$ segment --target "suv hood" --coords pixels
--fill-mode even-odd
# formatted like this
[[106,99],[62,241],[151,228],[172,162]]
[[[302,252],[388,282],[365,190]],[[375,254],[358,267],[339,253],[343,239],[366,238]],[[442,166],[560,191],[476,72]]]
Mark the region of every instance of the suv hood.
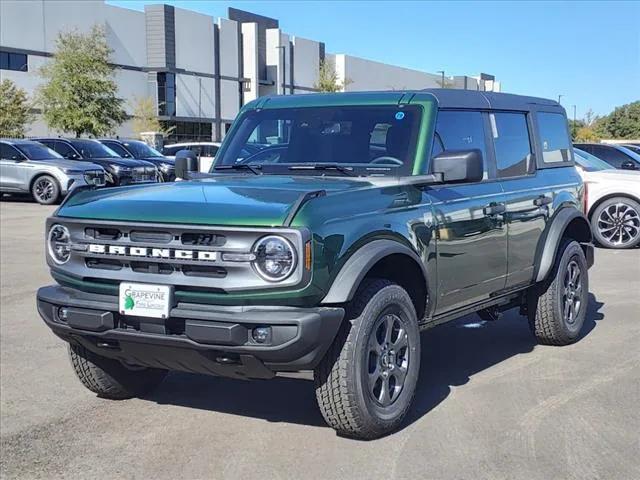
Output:
[[84,171],[89,170],[98,170],[103,171],[100,165],[87,161],[82,161],[62,159],[54,158],[55,159],[39,160],[30,160],[29,162],[34,165],[44,165],[56,167],[64,169],[75,170],[80,170]]
[[59,209],[57,216],[102,220],[247,226],[281,226],[303,194],[324,189],[327,193],[372,187],[368,180],[343,177],[310,177],[275,175],[244,175],[222,174],[210,178],[199,180],[123,187],[79,192],[68,199]]

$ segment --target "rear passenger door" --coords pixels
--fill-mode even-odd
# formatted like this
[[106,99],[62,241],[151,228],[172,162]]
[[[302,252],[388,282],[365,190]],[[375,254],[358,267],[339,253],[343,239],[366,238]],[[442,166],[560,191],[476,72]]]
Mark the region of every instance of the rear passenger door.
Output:
[[484,179],[479,182],[461,184],[457,183],[430,186],[427,192],[432,200],[433,215],[436,228],[438,293],[436,305],[436,314],[444,313],[474,303],[488,299],[491,294],[504,288],[507,269],[507,243],[506,228],[503,221],[504,197],[500,183],[495,178],[488,148],[488,115],[479,111],[453,111],[441,110],[438,114],[433,150],[433,157],[445,150],[465,150],[477,148],[482,152],[484,161]]
[[536,249],[549,217],[549,208],[553,198],[552,189],[537,172],[534,151],[535,142],[530,125],[531,120],[527,113],[521,112],[489,112],[492,145],[496,162],[496,174],[501,183],[505,194],[506,210],[504,217],[508,232],[508,273],[505,287],[510,288],[529,283],[533,277]]

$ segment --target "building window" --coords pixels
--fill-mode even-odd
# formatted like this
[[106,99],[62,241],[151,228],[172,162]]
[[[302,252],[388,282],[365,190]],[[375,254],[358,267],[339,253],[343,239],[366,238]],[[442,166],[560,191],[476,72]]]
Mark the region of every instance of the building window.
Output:
[[165,139],[165,144],[169,145],[173,143],[195,141],[212,141],[212,123],[200,122],[187,122],[163,121],[162,124],[164,129],[169,130],[170,128],[170,133]]
[[175,106],[176,91],[175,86],[175,74],[167,72],[161,72],[157,74],[158,98],[158,111],[160,116],[175,116],[176,113]]
[[0,51],[0,69],[4,70],[23,71],[28,71],[28,58],[26,54],[6,52],[7,51]]

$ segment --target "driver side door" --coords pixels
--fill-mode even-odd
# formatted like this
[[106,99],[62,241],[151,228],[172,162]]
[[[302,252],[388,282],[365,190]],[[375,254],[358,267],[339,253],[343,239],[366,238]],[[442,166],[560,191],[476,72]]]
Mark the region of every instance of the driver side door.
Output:
[[480,181],[465,183],[447,183],[430,186],[428,192],[432,200],[433,218],[436,234],[437,256],[437,286],[436,315],[447,313],[488,299],[491,295],[505,288],[507,269],[507,230],[502,214],[506,211],[505,198],[501,184],[495,178],[495,168],[490,144],[487,113],[477,111],[451,111],[441,110],[438,115],[432,158],[443,151],[480,150],[483,157],[483,177]]

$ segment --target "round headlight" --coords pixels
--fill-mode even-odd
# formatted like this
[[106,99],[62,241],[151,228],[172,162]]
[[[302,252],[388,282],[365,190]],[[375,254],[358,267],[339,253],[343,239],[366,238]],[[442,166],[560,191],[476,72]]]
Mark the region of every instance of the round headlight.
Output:
[[71,239],[69,230],[63,225],[56,224],[51,227],[48,236],[48,250],[51,257],[57,264],[64,264],[69,260],[71,248]]
[[269,281],[281,281],[288,277],[293,271],[296,265],[296,255],[295,250],[289,241],[282,237],[273,235],[261,238],[254,246],[253,251],[256,257],[253,264],[258,274],[263,278]]

